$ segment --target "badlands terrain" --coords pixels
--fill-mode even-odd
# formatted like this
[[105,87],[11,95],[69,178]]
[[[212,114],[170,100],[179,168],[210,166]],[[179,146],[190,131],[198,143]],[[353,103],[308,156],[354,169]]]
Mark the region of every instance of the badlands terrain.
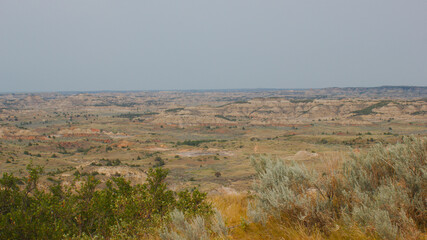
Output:
[[197,187],[212,194],[220,192],[242,192],[250,189],[255,173],[249,159],[263,155],[302,163],[307,167],[321,172],[340,164],[341,160],[351,153],[363,152],[375,143],[391,144],[400,141],[404,135],[427,136],[427,87],[379,87],[375,88],[342,88],[286,90],[268,89],[239,90],[194,91],[96,92],[34,93],[5,93],[0,95],[0,174],[7,172],[22,177],[29,162],[44,167],[46,174],[41,180],[46,186],[59,182],[65,185],[71,182],[75,176],[94,175],[101,180],[113,176],[122,176],[135,184],[144,182],[148,169],[157,166],[170,169],[169,186],[175,189]]

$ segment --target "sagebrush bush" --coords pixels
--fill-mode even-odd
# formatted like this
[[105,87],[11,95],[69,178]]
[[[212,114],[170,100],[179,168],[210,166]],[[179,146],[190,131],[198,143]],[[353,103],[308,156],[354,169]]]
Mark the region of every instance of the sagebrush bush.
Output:
[[171,219],[169,227],[164,227],[160,234],[160,237],[165,240],[205,240],[213,238],[220,239],[226,239],[228,234],[228,230],[224,222],[221,214],[217,211],[215,211],[215,215],[209,218],[208,218],[206,222],[204,216],[196,215],[190,218],[186,218],[183,212],[176,209],[171,213]]
[[[389,238],[394,235],[388,235],[384,233],[389,231],[380,231],[380,229],[395,229],[396,236],[413,235],[417,233],[417,229],[425,230],[427,222],[427,202],[424,200],[427,195],[427,143],[426,138],[404,137],[401,143],[387,147],[380,144],[375,146],[366,154],[358,156],[353,156],[352,160],[345,163],[343,170],[343,177],[346,184],[349,199],[351,200],[351,204],[345,209],[345,214],[356,216],[356,212],[360,212],[364,209],[372,215],[379,215],[381,212],[383,221],[378,220],[374,221],[369,216],[364,221],[359,217],[353,219],[358,223],[372,228],[381,236],[385,238]],[[387,222],[389,226],[383,227]]]
[[353,155],[351,160],[346,161],[341,168],[319,177],[315,172],[309,172],[301,165],[295,163],[285,164],[283,161],[262,157],[257,161],[253,160],[253,164],[257,174],[257,180],[253,187],[254,203],[248,207],[248,216],[254,221],[266,221],[269,216],[296,221],[304,225],[319,228],[328,235],[331,225],[343,221],[349,225],[355,224],[364,228],[366,231],[385,239],[394,239],[398,237],[417,236],[421,231],[425,231],[427,224],[427,161],[427,143],[426,138],[404,137],[401,143],[389,146],[379,144],[371,148],[367,154]]
[[[275,161],[265,157],[261,157],[259,161],[252,159],[252,163],[258,175],[258,181],[253,185],[257,200],[257,208],[253,210],[251,206],[248,215],[252,216],[254,220],[266,221],[264,212],[269,212],[274,214],[283,211],[294,212],[298,214],[297,209],[304,205],[305,200],[304,196],[308,190],[311,181],[309,177],[310,176],[304,168],[295,164],[289,165],[284,164],[282,161]],[[257,209],[262,210],[259,212],[253,212]],[[275,216],[279,217],[280,215]]]
[[290,219],[294,219],[306,225],[315,225],[326,229],[332,223],[329,204],[319,191],[319,188],[316,183],[316,174],[308,171],[305,167],[294,162],[287,164],[279,160],[273,160],[267,157],[262,157],[257,161],[252,158],[252,163],[257,173],[258,179],[253,186],[254,190],[255,200],[254,204],[249,203],[247,214],[252,221],[265,223],[269,215],[279,219],[283,217]]

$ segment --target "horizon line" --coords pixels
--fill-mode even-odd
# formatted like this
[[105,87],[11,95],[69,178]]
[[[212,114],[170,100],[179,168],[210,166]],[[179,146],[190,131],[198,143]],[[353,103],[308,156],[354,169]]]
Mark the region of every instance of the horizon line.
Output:
[[283,90],[287,91],[292,90],[314,90],[329,89],[333,88],[338,89],[363,89],[386,88],[427,88],[427,86],[405,85],[381,85],[383,86],[365,87],[330,87],[308,88],[229,88],[207,89],[165,89],[161,90],[159,89],[145,90],[139,89],[141,90],[70,90],[48,91],[14,91],[0,92],[0,95],[9,94],[32,94],[55,93],[63,93],[67,94],[82,93],[113,93],[136,92],[193,92],[191,91],[200,92],[228,92],[251,91],[278,91]]

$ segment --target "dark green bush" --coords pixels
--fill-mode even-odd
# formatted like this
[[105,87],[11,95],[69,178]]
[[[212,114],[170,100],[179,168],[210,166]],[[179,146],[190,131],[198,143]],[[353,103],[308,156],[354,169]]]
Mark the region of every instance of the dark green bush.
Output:
[[196,146],[196,147],[203,143],[215,142],[214,141],[216,140],[186,140],[182,142],[177,142],[177,145],[181,145]]
[[173,108],[171,109],[166,109],[165,112],[169,112],[174,113],[178,112],[182,110],[184,110],[184,108]]
[[155,162],[154,167],[160,167],[165,165],[165,163],[163,159],[159,156],[157,156],[157,158],[156,156],[154,160]]
[[[103,189],[99,189],[100,181],[92,175],[88,175],[83,181],[79,181],[79,174],[76,174],[76,181],[72,188],[65,188],[58,184],[52,185],[48,191],[38,190],[38,180],[43,172],[43,168],[30,166],[28,168],[29,176],[23,179],[18,178],[5,172],[0,180],[0,239],[58,239],[74,237],[78,238],[85,236],[109,238],[113,235],[117,236],[121,234],[142,236],[156,231],[165,223],[169,221],[169,213],[175,208],[186,210],[188,214],[211,214],[212,210],[210,205],[205,202],[206,195],[195,189],[192,193],[188,191],[180,192],[169,191],[165,182],[169,170],[158,168],[149,170],[146,183],[134,186],[122,178],[111,178]],[[24,182],[23,186],[18,185]]]

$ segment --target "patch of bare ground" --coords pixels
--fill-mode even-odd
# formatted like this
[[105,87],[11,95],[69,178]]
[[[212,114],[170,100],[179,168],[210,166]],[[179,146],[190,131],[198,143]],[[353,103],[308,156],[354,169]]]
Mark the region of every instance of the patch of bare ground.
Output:
[[184,157],[189,157],[208,156],[212,155],[223,156],[232,156],[234,155],[233,152],[229,151],[223,151],[211,149],[207,150],[199,150],[185,149],[187,150],[182,150],[178,152],[177,151],[177,155]]

